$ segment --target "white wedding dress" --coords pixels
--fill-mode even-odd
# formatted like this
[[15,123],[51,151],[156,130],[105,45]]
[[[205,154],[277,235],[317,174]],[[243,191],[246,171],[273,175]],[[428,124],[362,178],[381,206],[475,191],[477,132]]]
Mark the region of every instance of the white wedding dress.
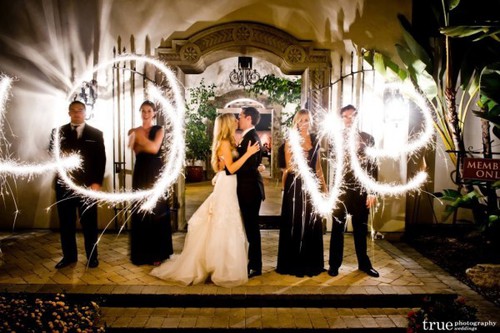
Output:
[[186,285],[204,283],[209,277],[214,284],[225,287],[232,287],[244,284],[248,281],[247,272],[248,256],[247,258],[248,245],[240,212],[236,191],[237,180],[235,175],[226,175],[225,171],[217,172],[214,190],[188,221],[188,229],[182,253],[165,262],[161,266],[154,268],[150,274],[165,280],[172,280]]

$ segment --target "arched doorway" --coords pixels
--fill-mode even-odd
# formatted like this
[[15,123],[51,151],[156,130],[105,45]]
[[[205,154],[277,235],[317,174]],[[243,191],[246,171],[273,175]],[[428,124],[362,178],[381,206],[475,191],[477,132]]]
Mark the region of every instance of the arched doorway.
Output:
[[[185,74],[196,74],[203,73],[208,66],[218,61],[235,56],[248,56],[257,57],[276,65],[285,75],[302,75],[302,106],[307,102],[309,108],[313,111],[328,107],[330,94],[328,89],[319,89],[329,85],[331,68],[330,51],[315,48],[312,41],[302,41],[279,29],[268,25],[252,22],[232,22],[214,26],[198,32],[186,38],[181,39],[173,37],[167,38],[156,50],[156,55],[175,70],[180,81],[184,83]],[[185,219],[184,209],[185,205],[184,188],[184,180],[181,176],[179,183],[178,199],[179,203],[179,227],[183,228],[182,223]]]
[[217,61],[238,55],[244,55],[261,58],[277,66],[284,74],[293,75],[302,75],[304,84],[303,91],[303,103],[307,100],[310,107],[313,111],[328,105],[329,92],[319,88],[329,85],[330,81],[331,63],[330,50],[316,49],[311,41],[302,41],[277,28],[263,24],[251,22],[232,22],[215,26],[196,33],[186,39],[167,38],[156,50],[156,54],[160,59],[177,70],[181,81],[184,74],[191,74],[202,73],[207,66]]

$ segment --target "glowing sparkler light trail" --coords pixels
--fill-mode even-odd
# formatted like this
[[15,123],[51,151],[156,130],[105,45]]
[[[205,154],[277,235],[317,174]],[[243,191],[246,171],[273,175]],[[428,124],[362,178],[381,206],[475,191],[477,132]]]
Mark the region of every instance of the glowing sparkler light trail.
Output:
[[418,139],[411,141],[399,149],[384,149],[372,147],[367,147],[365,153],[371,158],[384,157],[397,158],[406,153],[412,153],[428,145],[432,142],[432,137],[434,133],[434,124],[431,113],[422,95],[418,93],[411,86],[395,83],[385,85],[387,88],[401,93],[403,98],[407,98],[414,102],[419,109],[423,116],[423,129],[418,136]]
[[12,78],[2,74],[0,74],[0,132],[3,128],[3,124],[4,114],[6,103],[8,99],[8,93],[10,89],[12,82]]
[[[334,177],[333,184],[329,186],[329,195],[321,194],[319,190],[319,183],[315,174],[311,171],[304,158],[300,142],[300,136],[297,130],[290,128],[288,135],[292,156],[292,164],[294,168],[302,178],[305,189],[309,194],[316,210],[324,216],[332,212],[341,193],[343,170],[344,151],[342,147],[346,144],[348,148],[350,163],[356,177],[368,191],[382,195],[397,196],[418,188],[427,180],[428,176],[426,172],[422,171],[416,174],[411,180],[404,184],[388,183],[382,183],[375,180],[368,175],[362,167],[357,154],[358,140],[357,129],[358,119],[355,119],[349,132],[348,139],[345,144],[340,126],[341,120],[332,113],[327,113],[320,122],[320,137],[328,137],[334,150],[330,155],[329,163],[334,163]],[[407,86],[398,84],[388,84],[388,89],[395,89],[403,94],[403,98],[407,98],[413,101],[423,114],[424,122],[424,127],[418,138],[398,150],[392,149],[377,149],[373,147],[367,147],[366,152],[369,158],[385,157],[396,158],[401,156],[401,154],[414,152],[430,144],[433,133],[433,122],[430,111],[426,105],[422,96]]]
[[[79,195],[102,203],[115,204],[125,202],[135,201],[141,203],[140,209],[144,211],[151,210],[160,197],[165,196],[166,192],[177,179],[182,170],[184,155],[185,144],[184,139],[184,101],[178,84],[174,74],[169,68],[159,61],[145,56],[127,55],[123,55],[108,61],[100,64],[90,72],[82,76],[83,78],[92,77],[93,74],[104,68],[123,61],[140,61],[154,65],[159,70],[164,74],[169,83],[174,100],[174,104],[162,97],[161,93],[154,87],[149,91],[153,97],[159,101],[163,107],[162,113],[166,123],[170,121],[172,132],[165,142],[169,142],[170,146],[165,157],[166,163],[161,172],[152,189],[148,190],[130,191],[110,193],[96,191],[81,187],[74,183],[62,166],[58,166],[58,170],[60,177],[67,186]],[[54,142],[54,153],[56,160],[60,159],[60,138],[59,131],[55,131]],[[73,90],[69,94],[71,97],[84,81],[83,79],[75,85]]]
[[[153,193],[141,207],[142,210],[152,210],[157,202],[165,193],[164,189],[168,189],[177,179],[182,170],[184,155],[185,154],[184,149],[185,145],[184,138],[184,117],[181,116],[178,123],[172,127],[172,132],[169,134],[167,142],[171,142],[171,156],[165,160],[167,161],[161,173],[162,177],[156,182]],[[175,110],[169,101],[164,98],[158,89],[151,89],[151,95],[163,105],[166,107],[164,111],[170,119],[175,118]]]
[[67,170],[78,168],[81,166],[81,158],[77,155],[72,155],[55,162],[49,162],[42,164],[27,164],[19,163],[15,161],[7,160],[0,163],[0,174],[9,174],[15,176],[24,176],[28,175],[43,174],[55,170],[60,166],[64,169]]
[[334,174],[333,181],[328,187],[328,195],[320,192],[320,185],[316,176],[306,162],[301,145],[301,137],[299,133],[296,129],[290,129],[288,135],[290,146],[292,153],[292,164],[294,168],[298,173],[302,179],[305,189],[310,194],[314,209],[321,215],[326,216],[332,212],[335,207],[341,192],[343,170],[344,152],[342,148],[342,132],[339,125],[340,121],[333,121],[331,117],[336,117],[326,113],[324,121],[321,121],[321,127],[320,132],[327,136],[331,144],[335,151],[334,168]]
[[403,194],[409,191],[418,189],[427,179],[427,173],[423,171],[418,173],[409,181],[405,184],[383,183],[376,181],[370,176],[366,172],[362,167],[358,157],[357,158],[358,144],[358,132],[357,125],[359,120],[355,117],[349,131],[348,145],[350,158],[351,167],[356,177],[368,191],[382,195],[386,195],[395,196]]
[[[6,175],[17,176],[30,176],[38,174],[43,174],[50,171],[55,170],[59,167],[64,170],[74,169],[80,167],[81,162],[79,157],[75,155],[63,158],[56,162],[53,161],[41,164],[32,164],[22,163],[9,159],[0,159],[0,176]],[[3,133],[3,123],[8,95],[13,79],[5,75],[0,75],[0,138],[5,140]]]

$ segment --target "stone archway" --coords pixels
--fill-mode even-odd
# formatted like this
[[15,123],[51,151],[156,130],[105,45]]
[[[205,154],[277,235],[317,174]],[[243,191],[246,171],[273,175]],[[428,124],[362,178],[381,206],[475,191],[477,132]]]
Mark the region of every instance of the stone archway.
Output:
[[[171,37],[163,41],[156,50],[156,56],[176,71],[179,79],[184,82],[184,74],[202,74],[208,66],[221,60],[239,55],[253,56],[267,61],[278,67],[285,75],[302,75],[302,106],[307,103],[307,107],[314,113],[319,110],[329,108],[330,88],[324,89],[322,87],[329,87],[331,75],[331,51],[315,48],[313,42],[300,40],[281,30],[271,26],[254,22],[233,22],[217,25],[203,30],[183,39],[178,39]],[[178,222],[181,230],[185,221],[185,210],[184,182],[181,178],[176,191],[179,205],[178,216]]]
[[203,72],[208,65],[223,59],[236,56],[234,54],[255,56],[265,60],[277,66],[284,74],[293,75],[302,75],[303,87],[302,105],[308,102],[308,106],[313,112],[322,108],[327,108],[329,101],[329,90],[320,88],[328,86],[330,82],[331,62],[330,50],[318,49],[314,47],[312,41],[302,41],[279,29],[268,25],[252,22],[232,22],[214,26],[194,34],[186,39],[167,38],[156,50],[157,56],[163,61],[186,74],[198,74]]

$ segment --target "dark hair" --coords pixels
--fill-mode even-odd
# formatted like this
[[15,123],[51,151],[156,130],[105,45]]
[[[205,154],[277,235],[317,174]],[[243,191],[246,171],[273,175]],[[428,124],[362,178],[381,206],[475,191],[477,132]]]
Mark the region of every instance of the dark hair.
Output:
[[345,112],[351,110],[357,111],[355,110],[357,110],[353,105],[349,104],[345,106],[340,109],[340,115],[341,115]]
[[78,100],[75,100],[73,101],[69,104],[68,109],[70,109],[73,105],[78,104],[83,106],[86,111],[86,106],[83,102]]
[[245,116],[250,116],[252,119],[252,125],[254,126],[258,124],[260,120],[260,114],[258,110],[254,107],[243,107],[242,109]]
[[140,106],[139,110],[141,110],[144,105],[146,105],[150,106],[153,110],[154,111],[156,112],[156,106],[154,102],[153,104],[153,102],[149,100],[145,100]]

